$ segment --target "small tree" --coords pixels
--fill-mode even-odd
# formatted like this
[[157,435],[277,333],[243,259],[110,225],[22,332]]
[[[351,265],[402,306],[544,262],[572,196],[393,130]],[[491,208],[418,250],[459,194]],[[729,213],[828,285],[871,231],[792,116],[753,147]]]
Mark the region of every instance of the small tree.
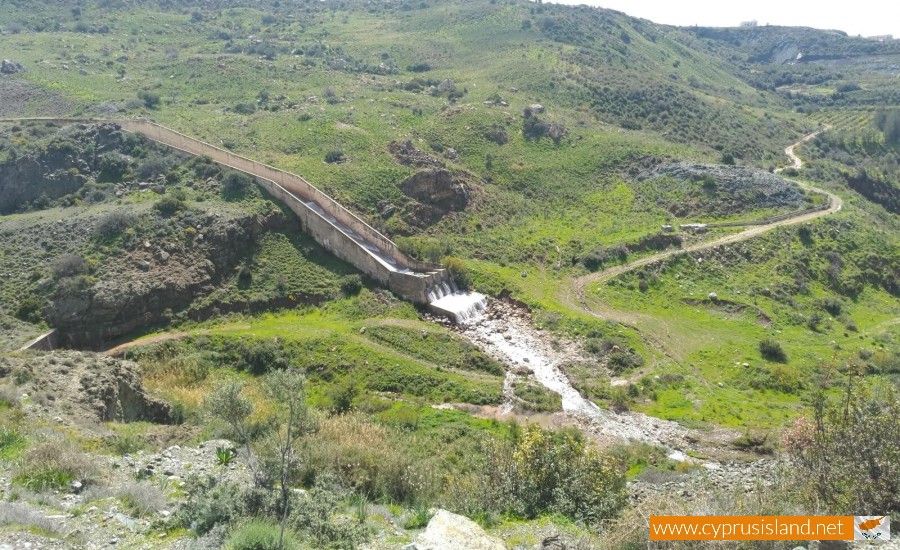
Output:
[[243,395],[244,384],[237,380],[226,380],[218,385],[215,389],[204,401],[204,407],[210,415],[226,422],[240,439],[246,453],[248,465],[257,484],[261,479],[257,474],[256,462],[250,445],[249,426],[249,417],[255,412],[252,402]]
[[316,423],[305,402],[305,377],[296,367],[271,372],[265,376],[264,386],[267,397],[274,401],[278,409],[276,413],[281,427],[274,436],[274,447],[277,461],[278,479],[280,494],[281,515],[278,548],[283,548],[284,533],[290,512],[290,481],[292,474],[297,468],[295,446],[299,439],[315,430]]
[[855,387],[851,378],[843,395],[838,399],[831,399],[821,390],[812,396],[812,418],[801,418],[785,431],[782,442],[797,467],[796,475],[792,476],[805,491],[804,495],[815,507],[833,514],[852,514],[864,509],[881,510],[885,513],[900,513],[900,400],[896,389],[888,382],[877,388]]

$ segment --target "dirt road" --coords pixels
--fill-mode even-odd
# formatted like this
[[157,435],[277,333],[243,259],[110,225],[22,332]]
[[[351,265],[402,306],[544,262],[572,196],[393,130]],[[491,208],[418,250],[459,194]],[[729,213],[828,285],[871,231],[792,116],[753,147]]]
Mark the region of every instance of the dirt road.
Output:
[[[763,225],[754,226],[737,233],[678,249],[666,251],[580,277],[572,279],[569,285],[563,286],[559,297],[566,305],[575,309],[580,309],[594,316],[626,324],[634,324],[636,316],[628,312],[618,311],[601,304],[588,305],[585,294],[585,289],[589,284],[603,282],[640,267],[679,255],[713,248],[746,240],[762,234],[777,227],[798,224],[835,213],[841,210],[844,201],[838,196],[829,192],[795,180],[790,180],[800,188],[825,195],[830,203],[828,209],[805,213],[793,217]],[[785,149],[785,153],[792,160],[791,168],[802,169],[803,161],[793,153],[795,148],[812,139],[829,127],[810,134]],[[780,168],[774,172],[779,173],[784,169]]]

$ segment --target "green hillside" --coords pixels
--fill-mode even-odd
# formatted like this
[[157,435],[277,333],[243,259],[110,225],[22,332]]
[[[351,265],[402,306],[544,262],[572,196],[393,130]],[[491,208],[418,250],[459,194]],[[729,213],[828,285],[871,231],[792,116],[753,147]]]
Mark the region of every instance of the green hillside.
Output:
[[[6,0],[0,10],[0,59],[11,60],[0,80],[0,409],[0,464],[4,497],[63,514],[34,494],[68,490],[81,466],[51,462],[52,446],[73,443],[78,453],[106,455],[64,528],[40,528],[65,542],[91,522],[90,506],[122,506],[142,522],[128,537],[128,547],[185,542],[235,548],[399,548],[415,540],[437,506],[472,517],[511,547],[550,547],[554,532],[573,548],[643,548],[647,541],[625,524],[645,511],[697,513],[683,489],[702,477],[728,513],[846,513],[864,497],[832,486],[827,496],[800,482],[784,494],[762,486],[753,505],[722,492],[780,479],[768,456],[794,453],[789,437],[827,402],[851,394],[880,418],[891,418],[900,370],[900,83],[895,76],[900,44],[799,27],[678,28],[603,9],[516,0],[331,1],[289,0]],[[449,264],[457,278],[494,300],[480,324],[457,328],[384,290],[305,235],[296,217],[244,177],[204,157],[190,158],[115,127],[115,120],[140,117],[304,177],[421,260]],[[236,459],[217,449],[217,478],[190,481],[130,464],[138,452],[173,454],[224,438],[235,443]],[[110,349],[113,357],[12,351],[53,327],[71,348]],[[855,478],[840,487],[875,486],[866,503],[897,510],[884,479]],[[157,497],[93,490],[121,473]],[[303,396],[295,450],[277,448],[299,394]],[[278,520],[291,517],[286,544],[252,543],[271,536]],[[101,403],[100,421],[55,421]],[[130,378],[113,390],[96,370]],[[0,547],[8,525],[36,524],[0,516]],[[876,435],[890,454],[892,422]],[[7,120],[19,118],[91,119],[84,123]],[[850,460],[847,449],[835,443],[830,460]],[[74,404],[56,395],[88,393]]]

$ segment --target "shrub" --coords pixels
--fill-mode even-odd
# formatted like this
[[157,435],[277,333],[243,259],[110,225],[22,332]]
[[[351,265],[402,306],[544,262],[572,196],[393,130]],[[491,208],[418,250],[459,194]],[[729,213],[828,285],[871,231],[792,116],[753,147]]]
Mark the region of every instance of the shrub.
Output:
[[99,163],[99,173],[97,179],[100,182],[120,182],[127,171],[128,171],[130,164],[128,159],[119,153],[112,152],[101,155]]
[[333,150],[328,152],[325,156],[325,163],[340,163],[346,160],[345,154],[341,151],[337,150]]
[[256,104],[251,102],[246,103],[240,103],[236,104],[232,107],[232,111],[239,114],[245,115],[249,115],[255,113],[257,108]]
[[812,397],[812,418],[801,418],[783,433],[782,444],[793,459],[792,463],[797,472],[790,477],[801,487],[803,498],[812,505],[835,514],[853,514],[853,510],[876,509],[889,513],[900,513],[900,461],[896,460],[900,453],[900,402],[896,388],[888,383],[876,388],[858,387],[849,382],[843,395],[831,400],[822,390]]
[[226,199],[238,199],[244,197],[253,185],[253,181],[251,177],[243,173],[234,171],[230,171],[223,179],[222,189],[223,195]]
[[283,546],[279,546],[279,537],[280,529],[278,525],[261,519],[255,519],[241,524],[234,529],[227,539],[225,547],[230,550],[284,550],[299,549],[300,545],[293,533],[285,532]]
[[73,450],[66,444],[60,441],[52,441],[43,443],[27,452],[12,479],[12,483],[32,491],[56,490],[65,489],[72,481],[78,481],[86,485],[94,481],[98,473],[93,461],[82,453]]
[[467,268],[462,260],[458,258],[450,256],[443,258],[442,263],[449,273],[460,289],[467,290],[471,288],[471,278]]
[[525,407],[529,410],[535,412],[554,412],[562,410],[562,400],[560,394],[546,388],[542,385],[534,381],[518,379],[513,386],[514,394],[525,403]]
[[612,392],[610,398],[610,406],[614,412],[619,413],[627,412],[629,409],[629,399],[624,389],[617,387]]
[[126,455],[135,453],[146,448],[146,441],[141,437],[133,433],[125,433],[121,434],[118,434],[113,437],[110,443],[111,450],[119,455]]
[[747,432],[732,441],[732,445],[739,449],[753,452],[759,454],[765,454],[767,455],[775,453],[775,442],[771,432]]
[[185,203],[172,196],[165,196],[154,204],[153,208],[163,216],[168,217],[175,215],[176,213],[185,208]]
[[35,529],[40,533],[47,533],[61,537],[64,533],[63,525],[58,520],[52,519],[35,510],[29,505],[24,503],[10,502],[0,502],[0,527],[14,526],[19,528],[26,527]]
[[188,497],[175,514],[176,523],[201,535],[207,533],[217,525],[226,525],[239,518],[245,513],[246,508],[245,504],[246,494],[238,484],[224,481],[211,476],[201,477],[188,477],[184,489]]
[[316,548],[326,548],[345,549],[356,548],[367,539],[368,532],[364,523],[365,516],[354,518],[338,517],[337,513],[339,509],[342,495],[326,487],[330,485],[327,475],[318,486],[299,498],[294,506],[294,512],[291,516],[290,520],[296,531],[305,533],[314,541]]
[[138,167],[135,174],[141,179],[145,180],[165,174],[174,166],[174,160],[170,157],[156,153],[147,156]]
[[70,277],[88,272],[89,266],[87,262],[82,256],[74,254],[66,254],[61,256],[54,262],[53,269],[53,273],[56,278]]
[[817,305],[822,309],[826,311],[830,314],[836,317],[841,313],[842,308],[842,304],[840,300],[831,296],[820,301]]
[[308,485],[316,483],[323,476],[329,476],[338,484],[370,499],[409,503],[424,500],[430,495],[431,487],[421,468],[417,468],[397,437],[389,428],[371,422],[357,414],[346,414],[323,419],[317,432],[307,437],[299,451],[301,467],[299,473],[302,482]]
[[15,316],[21,320],[30,323],[37,324],[43,321],[43,315],[44,303],[42,299],[33,295],[28,295],[23,298],[15,312]]
[[762,357],[768,360],[778,362],[787,362],[787,356],[779,342],[773,339],[769,338],[759,342],[759,350]]
[[146,108],[153,109],[159,105],[161,100],[160,96],[156,93],[144,90],[138,92],[137,96],[143,103]]
[[166,508],[167,502],[165,495],[158,487],[149,483],[134,482],[126,485],[117,490],[116,495],[122,502],[131,515],[139,518],[145,516],[150,513],[154,513]]
[[98,221],[95,227],[94,232],[97,237],[104,239],[111,239],[117,237],[130,227],[134,226],[136,222],[136,217],[130,211],[118,209],[110,212],[102,216]]
[[449,496],[451,507],[467,515],[480,516],[505,513],[524,518],[533,518],[543,514],[558,513],[579,521],[595,523],[604,518],[614,517],[626,502],[625,479],[617,461],[586,446],[585,442],[570,432],[552,433],[530,424],[514,443],[491,441],[487,443],[482,461],[472,474],[450,481]]
[[341,291],[347,296],[356,296],[361,292],[363,285],[362,277],[358,274],[351,274],[342,277],[340,284]]
[[2,427],[0,430],[0,458],[4,459],[8,459],[14,456],[24,448],[26,441],[18,430],[10,427]]
[[806,323],[808,328],[811,330],[818,332],[821,324],[823,320],[823,317],[821,313],[817,311],[813,311],[809,316]]

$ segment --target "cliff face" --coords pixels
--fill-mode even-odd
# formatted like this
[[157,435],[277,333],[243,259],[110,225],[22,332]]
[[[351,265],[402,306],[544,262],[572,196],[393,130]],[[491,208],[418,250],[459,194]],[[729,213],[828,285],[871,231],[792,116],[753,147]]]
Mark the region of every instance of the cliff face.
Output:
[[99,157],[104,153],[117,150],[122,147],[123,133],[117,126],[110,124],[94,124],[90,125],[76,125],[62,132],[48,143],[16,159],[0,164],[0,215],[15,212],[25,205],[42,197],[53,200],[79,190],[99,168]]
[[80,285],[76,282],[58,285],[51,297],[45,312],[47,323],[59,330],[62,345],[74,347],[99,347],[120,336],[141,328],[165,323],[171,320],[173,314],[186,309],[198,298],[211,293],[223,279],[231,276],[241,261],[250,254],[260,234],[267,229],[284,227],[294,222],[279,215],[261,218],[253,215],[238,218],[212,221],[192,242],[182,245],[167,243],[154,244],[150,241],[110,262],[96,273],[92,285]]

